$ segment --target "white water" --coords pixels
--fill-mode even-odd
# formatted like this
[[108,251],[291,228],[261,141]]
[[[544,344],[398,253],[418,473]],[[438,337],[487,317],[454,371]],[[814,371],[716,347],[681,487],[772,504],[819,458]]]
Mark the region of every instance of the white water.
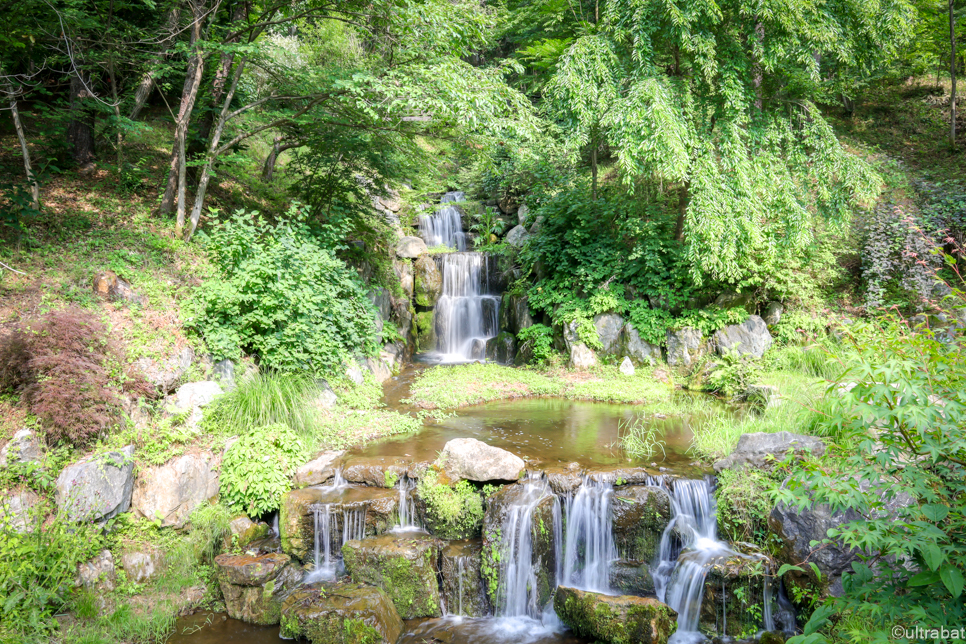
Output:
[[399,479],[396,486],[398,490],[398,523],[393,527],[392,532],[421,531],[423,527],[419,524],[413,496],[413,491],[416,486],[416,481],[403,474]]
[[[309,507],[313,514],[314,532],[314,570],[306,576],[303,583],[334,580],[338,575],[342,564],[340,547],[350,540],[365,538],[365,529],[366,509],[349,509],[338,512],[339,503],[319,503]],[[339,469],[330,485],[320,488],[328,493],[335,492],[348,486]],[[342,530],[342,539],[333,553],[333,536],[338,532],[340,518]]]
[[609,573],[612,562],[618,558],[612,531],[611,506],[614,494],[613,486],[607,482],[596,482],[586,478],[574,497],[565,501],[567,522],[561,585],[603,593],[610,593]]
[[501,295],[492,292],[494,278],[491,274],[491,263],[484,253],[452,253],[439,256],[443,280],[443,292],[436,305],[434,312],[434,320],[437,336],[437,348],[441,362],[463,362],[475,360],[485,360],[486,341],[499,333],[498,323]]
[[[420,216],[419,227],[420,233],[428,247],[444,246],[461,251],[466,251],[466,236],[462,229],[460,210],[453,206],[443,205],[433,214]],[[441,200],[442,204],[459,202],[464,200],[464,192],[451,192],[445,194]]]

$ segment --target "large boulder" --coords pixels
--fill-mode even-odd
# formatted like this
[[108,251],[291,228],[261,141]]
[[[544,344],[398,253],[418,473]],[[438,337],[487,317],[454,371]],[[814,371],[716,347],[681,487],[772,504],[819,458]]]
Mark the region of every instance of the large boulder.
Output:
[[441,570],[443,594],[449,614],[470,617],[485,617],[489,612],[487,599],[481,571],[481,557],[482,543],[478,540],[448,541],[441,554]]
[[613,596],[560,586],[557,590],[554,600],[554,608],[559,618],[578,635],[609,644],[665,644],[676,629],[677,612],[656,599],[633,596]]
[[612,504],[613,537],[619,554],[622,559],[646,562],[653,560],[658,552],[661,537],[672,516],[670,496],[664,489],[651,486],[629,486],[616,487]]
[[401,261],[396,261],[394,264],[394,270],[400,282],[400,285],[407,299],[411,299],[414,292],[414,283],[413,268],[411,262]]
[[41,521],[40,508],[41,499],[37,494],[28,489],[22,489],[5,498],[0,497],[0,531],[7,530],[18,532],[32,532],[34,527]]
[[505,240],[509,245],[518,248],[526,244],[530,237],[530,233],[521,225],[516,225],[506,235]]
[[700,330],[696,328],[686,327],[678,330],[668,330],[666,343],[667,351],[667,361],[669,365],[689,369],[694,365],[698,358],[707,353],[707,344]]
[[528,300],[527,296],[504,293],[500,302],[499,317],[499,329],[516,335],[523,329],[527,328],[533,325],[534,321],[529,311]]
[[488,445],[474,438],[459,438],[448,441],[444,446],[436,462],[436,466],[445,472],[451,480],[465,479],[478,482],[497,481],[510,481],[519,479],[525,468],[525,463],[521,458],[505,450]]
[[143,583],[155,577],[160,572],[162,564],[162,558],[159,552],[136,552],[126,552],[121,555],[121,565],[126,574],[127,578],[135,583]]
[[138,475],[132,497],[132,505],[137,514],[150,520],[160,520],[162,526],[183,527],[194,509],[208,500],[217,497],[219,490],[218,463],[215,456],[207,451],[181,456],[161,466],[149,468]]
[[609,580],[610,589],[621,595],[653,596],[656,591],[649,561],[619,560],[611,563],[609,567]]
[[291,563],[289,557],[281,553],[272,553],[255,556],[223,553],[217,556],[214,561],[227,612],[230,617],[252,624],[267,625],[280,623],[281,605],[286,594],[301,583],[302,573],[298,567]]
[[414,263],[414,297],[416,304],[426,307],[434,307],[442,293],[443,285],[442,274],[433,258],[428,255],[423,255]]
[[428,249],[424,240],[420,237],[406,236],[399,240],[396,247],[396,255],[401,258],[408,259],[414,259],[426,254]]
[[332,450],[322,452],[309,462],[298,468],[293,478],[294,486],[298,488],[319,485],[334,477],[337,470],[341,468],[342,460],[345,454],[345,450]]
[[437,339],[435,329],[433,311],[424,311],[416,314],[416,338],[417,350],[421,352],[427,352],[436,349]]
[[794,434],[785,431],[773,433],[750,433],[741,435],[733,452],[728,456],[714,463],[716,473],[727,469],[748,467],[770,469],[777,462],[782,461],[790,452],[799,458],[806,456],[821,457],[825,452],[825,445],[820,439],[810,436]]
[[202,381],[198,382],[187,383],[179,387],[175,395],[175,407],[180,411],[187,411],[196,408],[201,408],[205,407],[212,402],[215,398],[224,392],[218,382],[210,381]]
[[94,456],[65,467],[57,478],[55,499],[57,504],[71,521],[84,521],[103,522],[128,510],[131,504],[134,481],[133,472],[134,464],[133,460],[134,446],[130,445],[120,450]]
[[388,457],[355,455],[343,461],[343,478],[347,481],[373,487],[393,488],[401,477],[407,474],[411,461],[401,457]]
[[620,339],[624,324],[624,319],[619,315],[612,313],[606,313],[595,316],[593,320],[596,329],[602,346],[601,353],[605,355],[617,355],[620,350]]
[[498,335],[487,340],[485,346],[485,357],[487,362],[493,362],[503,365],[513,365],[516,354],[516,340],[513,334],[508,332],[503,332]]
[[589,369],[597,365],[597,358],[595,352],[582,342],[577,342],[570,347],[570,352],[568,364],[571,369]]
[[652,365],[658,362],[662,359],[660,346],[651,344],[641,338],[638,332],[631,322],[627,322],[622,328],[620,340],[620,353],[629,358],[636,364],[647,364]]
[[350,540],[343,545],[342,553],[347,572],[355,582],[373,585],[384,589],[403,619],[442,616],[442,604],[437,581],[439,554],[442,542],[428,535],[417,533],[402,533],[397,535],[389,534],[362,540]]
[[288,639],[304,638],[313,644],[394,644],[402,633],[404,625],[393,603],[381,588],[352,583],[309,585],[297,589],[286,598],[281,609],[281,637]]
[[25,428],[16,432],[13,437],[0,451],[0,469],[8,467],[15,462],[23,464],[30,463],[41,464],[44,458],[44,450],[39,438],[32,430]]
[[756,358],[761,358],[765,352],[772,344],[772,339],[765,322],[762,318],[756,315],[752,315],[740,325],[733,325],[727,326],[715,332],[713,339],[715,349],[719,355],[724,355],[729,352],[736,352],[742,355],[751,355]]
[[145,379],[164,393],[170,391],[182,379],[189,369],[194,358],[194,353],[192,349],[186,346],[164,360],[159,362],[149,358],[141,358],[134,363]]

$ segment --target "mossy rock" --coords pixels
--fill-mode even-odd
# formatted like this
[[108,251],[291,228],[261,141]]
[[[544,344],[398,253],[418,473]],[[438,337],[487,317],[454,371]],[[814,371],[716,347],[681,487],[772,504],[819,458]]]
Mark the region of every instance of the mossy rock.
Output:
[[288,639],[303,638],[315,644],[394,644],[402,632],[404,625],[392,602],[382,589],[353,583],[336,583],[301,587],[290,594],[281,606],[281,636]]
[[416,314],[416,336],[417,350],[421,352],[431,351],[435,349],[437,341],[433,315],[433,311],[424,311]]
[[215,558],[218,582],[225,600],[226,611],[230,617],[252,624],[270,625],[279,623],[281,603],[286,593],[301,582],[303,572],[292,563],[289,557],[279,552],[257,556],[222,554]]
[[671,504],[669,494],[663,489],[650,486],[625,486],[616,488],[612,504],[614,541],[621,558],[640,561],[651,561],[656,556],[663,532],[671,519]]
[[354,582],[370,584],[382,588],[390,598],[403,619],[442,616],[442,605],[437,581],[439,554],[442,542],[428,535],[388,534],[367,539],[348,541],[342,548],[343,559],[348,572]]
[[478,540],[469,540],[451,541],[443,548],[441,558],[442,587],[449,613],[469,617],[484,617],[490,613],[481,571],[481,561],[482,541]]
[[443,284],[442,274],[432,256],[425,254],[419,257],[413,265],[414,279],[414,300],[419,306],[430,307],[434,306],[442,294]]
[[609,579],[610,588],[622,595],[651,596],[655,595],[655,587],[648,561],[639,561],[619,560],[610,564]]
[[591,638],[609,644],[665,644],[676,629],[676,612],[668,606],[652,598],[629,596],[612,596],[559,586],[554,599],[554,608],[559,618],[579,636]]
[[416,507],[423,524],[430,533],[443,539],[472,539],[480,536],[483,522],[483,502],[480,494],[468,481],[458,481],[453,485],[445,484],[446,476],[429,469],[420,480],[415,493]]

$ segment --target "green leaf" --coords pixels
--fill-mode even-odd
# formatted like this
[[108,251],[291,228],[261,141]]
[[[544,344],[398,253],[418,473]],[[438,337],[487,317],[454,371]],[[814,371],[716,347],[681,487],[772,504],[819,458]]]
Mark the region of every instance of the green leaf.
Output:
[[934,571],[938,569],[945,559],[945,556],[940,548],[936,544],[928,543],[920,547],[920,551],[926,564]]
[[797,566],[789,564],[783,564],[780,568],[777,574],[779,577],[783,576],[786,572],[791,571],[803,572],[803,569]]
[[964,582],[963,574],[955,567],[951,564],[942,565],[940,572],[940,576],[944,584],[954,598],[959,598],[962,593]]
[[926,504],[921,507],[923,514],[932,521],[938,522],[944,519],[949,514],[949,508],[943,505],[937,504]]
[[933,571],[922,571],[910,579],[907,583],[907,587],[914,587],[930,585],[939,581],[939,574]]
[[[829,617],[835,613],[834,607],[830,605],[824,605],[817,608],[803,628],[803,634],[807,636],[814,634],[820,629],[824,627],[828,622]],[[820,641],[818,640],[809,640],[812,641]]]

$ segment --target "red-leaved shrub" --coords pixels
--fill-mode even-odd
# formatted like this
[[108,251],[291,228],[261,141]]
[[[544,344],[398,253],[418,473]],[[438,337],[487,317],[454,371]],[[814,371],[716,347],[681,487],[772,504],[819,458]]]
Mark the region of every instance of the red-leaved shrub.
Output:
[[67,441],[75,445],[82,445],[93,440],[120,418],[121,393],[126,392],[144,394],[148,389],[139,379],[120,376],[124,357],[116,343],[109,338],[106,326],[93,314],[77,307],[70,308],[51,312],[33,321],[20,323],[11,333],[0,339],[0,388],[20,390],[28,410],[40,419],[49,442]]

